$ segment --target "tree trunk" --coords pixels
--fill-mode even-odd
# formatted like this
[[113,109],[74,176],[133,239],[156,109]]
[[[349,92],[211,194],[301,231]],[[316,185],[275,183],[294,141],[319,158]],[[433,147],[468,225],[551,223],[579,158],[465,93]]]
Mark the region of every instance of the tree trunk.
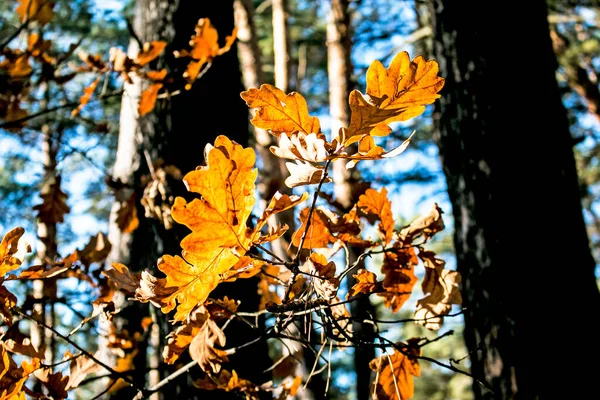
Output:
[[[235,20],[238,31],[238,39],[237,44],[245,89],[257,88],[264,83],[264,76],[262,68],[261,53],[259,48],[255,25],[253,20],[254,14],[251,0],[234,0]],[[260,197],[260,205],[263,210],[277,191],[291,196],[292,190],[283,183],[288,173],[284,160],[276,157],[270,152],[270,146],[277,145],[276,138],[264,129],[252,127],[254,134],[254,147],[262,163],[262,169],[270,172],[259,176],[257,186]],[[271,243],[271,250],[279,257],[285,260],[289,258],[286,252],[290,242],[291,235],[295,230],[295,224],[293,210],[274,215],[269,220],[269,227],[275,227],[280,224],[289,226],[288,232],[281,238]]]
[[[457,267],[463,278],[462,290],[465,308],[465,341],[471,352],[471,370],[476,378],[492,385],[494,394],[474,383],[475,398],[520,399],[549,398],[577,398],[576,394],[596,392],[597,368],[585,367],[586,361],[600,358],[600,345],[586,339],[584,322],[589,320],[589,311],[600,307],[600,298],[594,274],[595,265],[589,247],[582,211],[568,122],[555,77],[557,64],[550,40],[545,1],[499,3],[494,7],[475,1],[462,2],[431,0],[435,38],[435,55],[446,83],[436,104],[437,138],[453,210]],[[561,329],[551,326],[560,323]]]
[[[327,31],[328,70],[331,125],[331,133],[334,138],[340,128],[349,126],[350,112],[348,100],[352,85],[351,80],[352,67],[351,54],[351,26],[348,0],[331,0],[331,6],[328,18]],[[349,211],[360,195],[354,186],[360,179],[358,171],[346,169],[347,160],[337,160],[333,162],[334,178],[334,188],[335,198],[345,211]],[[375,358],[374,347],[357,347],[354,351],[354,368],[356,375],[355,386],[358,400],[366,400],[370,398],[370,391],[371,371],[368,363]],[[352,314],[360,321],[375,317],[375,310],[368,297],[364,296],[351,303]],[[356,337],[372,340],[374,332],[371,325],[354,322],[353,327]],[[349,247],[349,260],[352,265],[356,260],[360,250]],[[354,280],[351,276],[347,281],[349,288],[355,284]]]
[[[180,241],[191,232],[185,226],[176,224],[170,228],[157,219],[143,218],[144,211],[139,202],[144,193],[144,183],[160,165],[174,167],[184,175],[204,163],[203,156],[204,146],[222,134],[244,146],[248,145],[248,110],[239,93],[243,90],[237,52],[235,46],[228,52],[216,58],[207,72],[195,82],[190,90],[183,90],[183,74],[188,60],[173,57],[173,50],[189,49],[189,42],[199,18],[208,18],[218,31],[221,45],[234,28],[233,0],[216,2],[137,0],[134,28],[140,41],[165,40],[169,43],[163,55],[157,63],[157,67],[166,68],[182,80],[173,83],[175,89],[181,89],[181,93],[164,102],[158,102],[154,112],[136,121],[138,126],[122,127],[119,145],[121,149],[121,139],[125,140],[124,147],[134,146],[135,154],[129,177],[138,203],[139,226],[132,234],[128,249],[128,265],[133,272],[145,269],[160,276],[156,266],[157,259],[164,254],[177,255],[181,253]],[[261,383],[269,378],[263,372],[270,364],[265,340],[254,345],[245,347],[232,356],[225,368],[234,369],[240,377]],[[255,311],[259,303],[255,279],[243,279],[232,283],[221,285],[210,297],[221,298],[225,295],[241,301],[239,311]],[[192,384],[189,373],[167,386],[166,391],[181,398],[229,398],[222,393],[190,391]],[[227,347],[233,347],[252,340],[258,335],[245,325],[232,320],[225,332],[227,336]],[[168,176],[168,190],[173,197],[181,196],[189,200],[193,198],[181,180]],[[162,339],[172,328],[166,317],[158,311]],[[121,115],[128,120],[132,118]]]
[[273,34],[275,86],[287,93],[289,86],[289,52],[287,28],[287,0],[272,0],[272,12]]

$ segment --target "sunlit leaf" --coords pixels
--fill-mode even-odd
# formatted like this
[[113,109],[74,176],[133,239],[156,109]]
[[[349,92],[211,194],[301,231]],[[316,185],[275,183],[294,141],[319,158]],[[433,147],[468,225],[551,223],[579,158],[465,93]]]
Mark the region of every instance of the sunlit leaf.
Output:
[[80,98],[78,107],[71,112],[71,117],[74,117],[80,113],[81,111],[90,100],[98,85],[101,79],[101,76],[98,76],[89,86],[84,89],[84,94]]
[[385,276],[382,282],[384,292],[378,294],[384,298],[384,306],[391,308],[392,312],[397,312],[408,299],[412,293],[413,288],[418,279],[414,273],[414,266],[418,264],[418,260],[412,247],[400,248],[394,251],[389,251],[385,252],[382,268],[382,272]]
[[149,43],[148,42],[144,43],[142,49],[138,54],[135,61],[138,65],[143,66],[147,64],[159,56],[167,45],[166,41],[153,41]]
[[382,286],[381,282],[377,281],[377,277],[374,273],[369,271],[365,269],[359,269],[356,274],[353,275],[357,282],[351,288],[346,297],[349,298],[362,294],[368,295],[372,293],[378,292],[382,290]]
[[9,272],[19,268],[22,262],[26,252],[30,252],[31,250],[30,246],[24,242],[20,242],[21,239],[25,231],[22,227],[17,227],[6,233],[0,243],[0,279]]
[[149,87],[142,92],[138,110],[140,116],[143,116],[149,113],[154,109],[155,105],[158,95],[159,90],[163,87],[163,83],[154,83]]
[[367,72],[367,81],[366,96],[356,90],[352,91],[350,97],[351,118],[350,125],[345,132],[344,144],[348,145],[361,139],[365,135],[384,136],[392,132],[386,125],[396,121],[405,121],[423,113],[426,105],[431,104],[440,97],[438,93],[444,85],[444,79],[438,76],[438,65],[436,61],[427,61],[421,56],[417,56],[411,61],[407,52],[400,52],[395,57],[387,69],[377,60],[372,63]]
[[[414,395],[414,377],[420,377],[420,366],[417,358],[411,356],[421,356],[420,349],[410,345],[413,339],[411,339],[408,346],[405,347],[404,354],[395,349],[393,353],[388,355],[387,354],[372,360],[369,365],[376,375],[376,379],[373,383],[372,393],[375,400],[404,400],[411,399]],[[404,345],[402,342],[397,344]]]
[[251,121],[253,125],[259,128],[268,130],[275,135],[279,137],[282,133],[289,135],[295,132],[301,132],[307,135],[311,133],[320,133],[320,124],[318,118],[309,115],[306,100],[299,94],[295,92],[286,95],[283,91],[276,87],[268,84],[262,84],[259,89],[252,88],[247,91],[242,92],[241,96],[250,108],[257,108],[256,112]]
[[172,293],[160,300],[165,313],[177,307],[174,321],[182,321],[197,306],[203,303],[220,281],[220,275],[231,269],[247,251],[251,243],[250,233],[246,224],[255,202],[255,183],[257,172],[254,168],[255,154],[251,148],[245,148],[223,136],[218,136],[214,145],[207,145],[205,152],[206,166],[199,167],[185,176],[184,181],[190,191],[200,194],[201,198],[187,202],[181,197],[176,198],[172,210],[173,220],[185,225],[193,231],[181,241],[182,257],[165,255],[158,261],[158,267],[166,276],[166,282],[162,289],[166,290],[173,289]]
[[53,8],[55,3],[54,1],[40,0],[19,0],[19,5],[16,10],[16,12],[20,17],[23,22],[28,20],[33,21],[37,21],[41,25],[47,24],[53,17]]
[[386,189],[382,187],[381,192],[379,192],[371,188],[366,190],[366,192],[360,196],[357,205],[361,212],[365,214],[371,223],[373,223],[375,219],[380,221],[378,226],[379,232],[384,244],[388,244],[392,239],[395,223],[392,213],[391,202],[388,198]]

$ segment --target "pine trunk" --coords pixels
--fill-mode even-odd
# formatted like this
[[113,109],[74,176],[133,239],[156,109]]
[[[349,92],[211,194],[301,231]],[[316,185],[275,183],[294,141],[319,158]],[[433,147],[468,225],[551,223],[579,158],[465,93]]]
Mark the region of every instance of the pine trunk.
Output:
[[475,377],[492,385],[493,393],[476,383],[474,389],[477,399],[521,399],[584,398],[596,391],[597,368],[586,366],[586,361],[600,358],[600,346],[583,334],[590,311],[600,307],[600,297],[594,274],[595,263],[591,255],[583,217],[569,126],[555,77],[557,64],[550,40],[545,1],[497,3],[495,7],[476,1],[458,2],[443,0],[431,0],[435,38],[434,53],[446,82],[437,105],[436,123],[437,138],[453,210],[457,267],[463,278],[462,290],[465,309],[465,341],[471,352],[471,370]]

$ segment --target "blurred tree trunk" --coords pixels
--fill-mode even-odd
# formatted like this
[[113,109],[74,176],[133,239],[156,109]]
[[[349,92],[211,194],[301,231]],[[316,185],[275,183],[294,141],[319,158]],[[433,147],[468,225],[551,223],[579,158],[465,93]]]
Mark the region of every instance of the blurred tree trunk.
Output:
[[[261,54],[254,22],[254,11],[251,0],[234,0],[235,22],[238,32],[237,44],[245,89],[257,88],[264,83]],[[254,136],[253,145],[262,163],[262,169],[270,172],[259,176],[257,186],[260,196],[260,205],[263,210],[277,191],[291,196],[292,190],[285,185],[284,181],[288,173],[284,160],[274,156],[270,150],[270,146],[278,144],[275,137],[265,130],[251,126]],[[271,250],[281,258],[285,260],[289,258],[286,251],[291,239],[291,235],[295,230],[295,225],[293,209],[270,217],[269,227],[287,224],[289,228],[285,235],[271,244]]]
[[287,0],[272,0],[273,41],[274,53],[275,86],[287,93],[290,79],[289,72],[289,42],[287,30]]
[[477,399],[528,399],[585,398],[597,390],[597,368],[590,368],[588,361],[600,358],[600,346],[585,335],[591,311],[600,308],[600,297],[594,274],[595,264],[591,254],[583,217],[569,126],[555,77],[557,64],[549,33],[546,4],[543,0],[503,3],[491,8],[478,1],[458,2],[443,0],[430,0],[435,38],[434,53],[446,82],[436,106],[437,139],[453,209],[457,266],[463,277],[462,290],[465,310],[465,341],[471,352],[471,371],[477,379],[488,382],[493,388],[493,394],[475,382],[474,389]]
[[[164,201],[167,211],[175,196],[181,196],[189,200],[193,198],[181,180],[181,176],[203,164],[204,146],[222,134],[244,146],[248,145],[248,110],[239,93],[243,90],[237,51],[235,46],[228,52],[216,58],[208,71],[188,90],[184,90],[183,74],[187,61],[173,57],[173,50],[189,49],[189,42],[199,18],[208,18],[218,31],[221,45],[225,37],[231,34],[234,26],[233,1],[208,2],[151,0],[136,0],[133,30],[140,41],[165,40],[169,44],[155,67],[168,69],[181,80],[173,83],[173,89],[181,89],[181,93],[164,102],[158,102],[154,111],[141,119],[135,118],[136,107],[123,106],[122,123],[118,148],[123,151],[124,172],[115,170],[129,185],[135,196],[140,224],[130,235],[121,235],[121,241],[116,245],[124,250],[116,261],[126,263],[132,271],[148,270],[160,276],[155,263],[164,254],[176,255],[181,253],[180,241],[191,231],[182,225],[164,223],[164,219],[144,217],[145,210],[140,203],[147,183],[165,173],[162,183],[168,196],[152,199],[159,203]],[[257,382],[263,382],[269,378],[262,372],[270,365],[265,340],[253,345],[245,347],[231,356],[227,369],[235,369],[239,376]],[[255,279],[243,279],[232,283],[222,284],[210,297],[221,298],[226,295],[241,301],[240,311],[256,311],[259,302]],[[231,394],[190,390],[192,380],[195,376],[186,374],[173,382],[163,391],[179,398],[228,399]],[[227,347],[234,347],[252,340],[258,335],[245,325],[233,320],[226,329]],[[161,342],[156,344],[158,351],[162,351],[162,340],[171,329],[167,316],[157,313]],[[122,312],[121,318],[128,321],[142,316],[138,306],[133,306],[130,313]],[[132,99],[139,95],[139,88],[131,87]],[[117,397],[125,398],[122,390]],[[118,246],[125,240],[126,246]],[[170,371],[161,371],[163,376]],[[145,371],[146,365],[139,370]]]
[[[350,114],[348,99],[352,87],[351,76],[352,70],[351,51],[352,47],[350,14],[348,0],[331,0],[330,10],[328,18],[327,31],[328,70],[331,125],[331,134],[334,138],[340,128],[349,126]],[[345,212],[349,211],[360,195],[360,178],[358,171],[346,169],[347,160],[336,160],[333,165],[334,175],[334,187],[335,199]],[[375,350],[370,347],[356,347],[354,351],[354,368],[356,375],[356,391],[358,400],[366,400],[370,398],[371,371],[368,363],[375,358]],[[375,317],[375,310],[368,297],[364,296],[351,303],[351,311],[358,321]],[[354,335],[371,341],[374,333],[371,325],[353,322]],[[349,246],[349,258],[350,264],[355,262],[359,253]],[[346,280],[350,288],[354,285],[354,277]]]

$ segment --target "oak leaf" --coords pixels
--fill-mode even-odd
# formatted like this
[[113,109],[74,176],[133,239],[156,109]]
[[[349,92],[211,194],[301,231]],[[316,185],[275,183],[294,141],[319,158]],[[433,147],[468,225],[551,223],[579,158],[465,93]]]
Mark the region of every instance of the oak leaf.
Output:
[[46,25],[53,17],[53,8],[55,3],[53,1],[39,0],[19,0],[20,4],[15,11],[20,16],[22,23],[28,20],[39,22],[40,25]]
[[98,263],[106,259],[106,258],[110,253],[112,246],[106,235],[101,232],[91,237],[87,244],[86,244],[82,250],[78,250],[76,255],[79,259],[81,263],[87,267],[94,263]]
[[[102,367],[89,357],[83,354],[73,356],[68,350],[63,357],[63,360],[70,360],[69,367],[70,372],[68,384],[66,386],[67,390],[78,387],[79,385],[88,375],[102,370]],[[99,354],[95,354],[96,358],[100,356]]]
[[12,323],[12,314],[11,309],[17,305],[17,300],[16,296],[9,291],[3,284],[0,284],[0,315],[4,323],[10,326]]
[[458,272],[445,269],[443,260],[438,259],[432,251],[420,251],[419,256],[423,261],[426,267],[425,272],[425,276],[422,282],[422,291],[427,296],[417,301],[417,308],[415,312],[415,321],[430,330],[440,330],[444,317],[451,311],[453,303],[459,305],[462,303],[462,297],[460,291],[461,276]]
[[137,273],[133,275],[125,265],[120,263],[115,262],[111,264],[113,268],[102,272],[102,274],[108,278],[119,289],[125,292],[130,294],[134,294],[139,286],[141,276]]
[[136,202],[137,198],[135,192],[132,192],[130,196],[125,200],[120,201],[119,208],[116,214],[116,223],[122,233],[130,233],[137,229],[139,225],[139,219],[137,215],[137,206]]
[[257,108],[256,112],[251,121],[254,126],[263,129],[268,130],[274,135],[278,137],[282,134],[290,135],[294,132],[301,132],[307,135],[314,133],[320,133],[320,123],[317,117],[309,115],[306,99],[296,92],[286,94],[277,87],[267,84],[262,84],[259,89],[252,88],[247,91],[242,92],[241,96],[247,104],[249,108]]
[[185,176],[184,181],[189,190],[203,196],[188,202],[180,197],[176,198],[172,210],[173,220],[185,225],[193,231],[181,241],[183,257],[164,255],[158,262],[158,268],[167,276],[162,290],[173,290],[168,296],[158,299],[152,294],[146,293],[148,299],[162,304],[163,313],[178,308],[174,316],[174,321],[183,321],[192,310],[206,300],[209,294],[220,283],[220,275],[230,270],[247,251],[251,243],[251,236],[246,224],[255,202],[255,182],[258,170],[254,169],[255,153],[251,148],[245,148],[223,136],[218,136],[214,145],[207,145],[205,151],[206,166],[199,167]]
[[260,218],[256,223],[252,239],[254,243],[263,243],[271,240],[265,240],[260,236],[260,232],[267,222],[270,217],[277,214],[292,208],[306,200],[310,195],[305,191],[301,196],[295,195],[282,194],[281,192],[277,191],[273,196],[263,212],[262,216]]
[[48,188],[40,194],[43,202],[32,208],[38,212],[37,217],[42,223],[51,224],[55,224],[64,222],[64,215],[70,212],[70,208],[66,202],[68,195],[62,191],[60,186],[61,182],[60,176],[59,176],[54,183],[50,184]]
[[324,133],[314,133],[306,134],[302,132],[295,132],[288,135],[280,135],[278,146],[271,146],[270,150],[276,157],[313,162],[322,162],[335,157],[329,152],[333,149],[331,144],[327,143]]
[[387,151],[382,147],[375,145],[373,137],[368,135],[359,140],[357,153],[349,155],[345,153],[340,153],[340,158],[346,158],[351,160],[346,165],[347,169],[353,168],[360,160],[376,160],[394,157],[404,152],[410,143],[411,139],[414,134],[414,131],[412,135],[401,144],[395,148],[389,151]]
[[418,260],[412,247],[406,248],[399,248],[395,251],[387,251],[384,256],[382,271],[385,275],[382,284],[385,291],[379,294],[384,300],[384,306],[391,308],[392,312],[397,312],[408,299],[412,293],[413,288],[418,279],[414,273],[414,266],[418,264]]
[[141,50],[136,57],[135,63],[142,67],[152,61],[160,55],[166,46],[168,44],[164,41],[153,41],[149,43],[148,42],[144,43]]
[[333,182],[332,178],[328,176],[323,177],[326,172],[323,166],[319,165],[315,165],[308,162],[298,160],[294,163],[287,161],[286,166],[290,173],[290,176],[285,181],[286,186],[293,188],[299,186],[313,184],[317,184],[321,182]]
[[159,90],[163,87],[163,83],[154,83],[149,87],[142,92],[140,102],[138,108],[138,112],[141,117],[149,113],[154,109],[155,105],[158,95]]
[[406,346],[403,353],[395,349],[391,355],[384,355],[372,360],[369,365],[371,369],[376,372],[376,378],[372,386],[373,400],[404,400],[411,399],[414,395],[414,377],[420,377],[420,366],[417,358],[413,357],[422,355],[420,349],[410,345],[416,339],[410,339],[408,345],[401,343],[398,344]]
[[380,192],[370,188],[363,194],[359,198],[357,205],[359,209],[369,220],[372,224],[376,220],[380,220],[378,227],[380,235],[384,244],[388,244],[392,240],[395,222],[392,213],[391,202],[388,198],[386,189],[382,188]]
[[401,230],[399,234],[399,239],[404,243],[410,243],[415,239],[421,236],[423,236],[425,240],[428,240],[438,232],[444,229],[445,227],[442,217],[443,212],[441,208],[435,203],[431,211],[427,215],[419,217],[412,222],[406,227]]
[[200,18],[197,23],[195,29],[195,33],[191,38],[190,42],[191,50],[183,50],[174,52],[175,57],[189,57],[193,59],[188,65],[183,77],[187,80],[186,89],[190,89],[193,83],[198,77],[203,67],[207,64],[211,64],[214,58],[229,51],[237,35],[237,29],[235,26],[230,36],[226,36],[224,46],[220,47],[218,42],[219,36],[217,30],[213,27],[209,18]]
[[6,233],[0,243],[0,279],[9,272],[19,268],[22,263],[25,253],[26,252],[31,252],[31,249],[29,245],[20,241],[25,231],[22,227],[17,227]]
[[387,69],[377,60],[372,63],[367,72],[367,86],[366,91],[367,97],[357,90],[351,91],[350,98],[351,118],[349,127],[344,134],[343,144],[347,146],[359,140],[365,135],[384,136],[392,132],[387,125],[392,122],[403,121],[413,118],[423,113],[426,105],[431,104],[440,97],[438,93],[444,84],[444,79],[438,76],[438,65],[436,61],[427,61],[421,56],[417,56],[411,61],[407,52],[401,52],[396,55]]
[[305,235],[308,223],[308,219],[310,212],[310,208],[305,208],[300,212],[299,217],[301,225],[292,237],[292,243],[295,247],[299,247],[303,237],[306,236],[302,247],[303,249],[320,248],[325,247],[329,244],[334,242],[337,240],[331,231],[331,220],[321,208],[318,207],[312,212],[310,224],[308,228],[308,233]]
[[81,111],[90,100],[98,85],[101,79],[101,76],[98,76],[89,86],[84,89],[84,94],[80,98],[78,107],[71,112],[71,117],[74,117],[80,113]]
[[382,286],[381,282],[377,281],[377,276],[372,272],[365,269],[360,269],[352,276],[356,279],[356,283],[352,287],[348,293],[346,298],[350,298],[362,293],[363,294],[368,295],[372,293],[378,292],[382,290]]

